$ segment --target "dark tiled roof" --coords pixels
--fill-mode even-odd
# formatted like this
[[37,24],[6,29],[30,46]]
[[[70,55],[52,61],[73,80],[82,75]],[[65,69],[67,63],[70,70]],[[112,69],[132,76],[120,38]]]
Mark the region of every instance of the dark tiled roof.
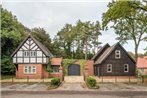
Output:
[[104,53],[103,51],[103,55],[102,53],[101,56],[96,60],[95,64],[100,64],[108,55],[109,57],[109,55],[113,50],[117,44],[114,45],[106,49]]
[[15,54],[27,40],[29,38],[31,38],[36,44],[43,52],[46,56],[50,56],[53,57],[52,53],[41,43],[35,39],[35,38],[30,35],[28,35],[21,43],[17,48],[12,54],[11,56],[12,58]]
[[95,60],[102,52],[106,47],[110,47],[110,45],[108,43],[106,44],[101,48],[100,48],[96,54],[92,57],[92,60]]

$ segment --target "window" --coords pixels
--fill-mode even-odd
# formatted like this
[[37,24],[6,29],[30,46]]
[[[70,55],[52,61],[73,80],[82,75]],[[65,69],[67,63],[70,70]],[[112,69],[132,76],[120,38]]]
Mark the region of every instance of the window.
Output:
[[36,51],[30,51],[30,55],[31,57],[35,57],[36,55]]
[[24,69],[24,73],[27,74],[32,74],[36,73],[36,67],[34,66],[25,66]]
[[52,72],[56,73],[59,72],[59,66],[53,65],[52,66]]
[[128,64],[124,64],[124,72],[129,72],[129,68]]
[[35,57],[36,55],[36,51],[24,51],[24,57],[30,57],[28,56],[32,57]]
[[115,53],[115,57],[116,59],[120,59],[121,55],[120,50],[116,50]]
[[107,72],[112,72],[112,64],[107,64]]
[[29,57],[29,51],[24,51],[24,57]]

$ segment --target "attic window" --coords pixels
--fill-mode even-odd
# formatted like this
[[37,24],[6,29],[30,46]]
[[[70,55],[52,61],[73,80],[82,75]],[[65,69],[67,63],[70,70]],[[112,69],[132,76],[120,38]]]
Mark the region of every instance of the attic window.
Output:
[[116,59],[120,59],[121,57],[121,55],[120,50],[116,50],[115,53],[115,57]]
[[124,64],[124,72],[129,72],[129,68],[128,64]]
[[30,57],[28,56],[32,57],[35,57],[36,55],[36,51],[24,51],[24,57]]

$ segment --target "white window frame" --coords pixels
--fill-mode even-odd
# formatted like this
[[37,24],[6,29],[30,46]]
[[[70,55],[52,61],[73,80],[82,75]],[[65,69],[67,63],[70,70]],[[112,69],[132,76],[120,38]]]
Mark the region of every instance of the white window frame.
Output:
[[[112,72],[112,64],[107,64],[107,72]],[[108,70],[110,67],[110,71]]]
[[30,51],[30,57],[36,57],[36,51]]
[[120,50],[115,50],[115,57],[116,59],[120,59],[121,58],[121,54]]
[[[24,74],[36,74],[36,66],[24,66]],[[28,69],[31,68],[30,70]]]
[[[124,72],[129,72],[129,64],[124,64],[124,68]],[[126,67],[127,69],[127,71],[125,71]]]
[[29,53],[30,55],[29,51],[24,51],[23,55],[24,53],[24,57],[29,57]]
[[24,57],[36,57],[37,53],[36,55],[36,51],[24,51]]

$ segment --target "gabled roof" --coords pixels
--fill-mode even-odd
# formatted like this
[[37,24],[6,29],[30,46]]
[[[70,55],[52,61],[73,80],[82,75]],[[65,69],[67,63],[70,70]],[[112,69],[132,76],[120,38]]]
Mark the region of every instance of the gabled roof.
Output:
[[38,41],[32,36],[29,34],[20,44],[12,54],[11,56],[12,58],[15,54],[21,47],[28,39],[29,38],[31,38],[42,51],[46,56],[52,56],[50,57],[54,56],[52,54],[48,49],[49,48],[46,48],[43,44]]
[[107,60],[107,58],[112,52],[116,47],[117,46],[119,45],[122,49],[133,62],[135,63],[135,62],[131,57],[122,46],[118,43],[117,43],[112,46],[108,48],[99,56],[94,64],[101,64],[106,58]]
[[143,56],[145,57],[138,57],[137,62],[137,68],[147,68],[147,56]]
[[62,65],[62,58],[52,58],[51,61],[51,65]]
[[101,51],[105,51],[103,50],[107,48],[111,46],[110,45],[108,43],[106,44],[101,48],[100,48],[96,54],[92,57],[92,60],[94,60],[103,52]]

